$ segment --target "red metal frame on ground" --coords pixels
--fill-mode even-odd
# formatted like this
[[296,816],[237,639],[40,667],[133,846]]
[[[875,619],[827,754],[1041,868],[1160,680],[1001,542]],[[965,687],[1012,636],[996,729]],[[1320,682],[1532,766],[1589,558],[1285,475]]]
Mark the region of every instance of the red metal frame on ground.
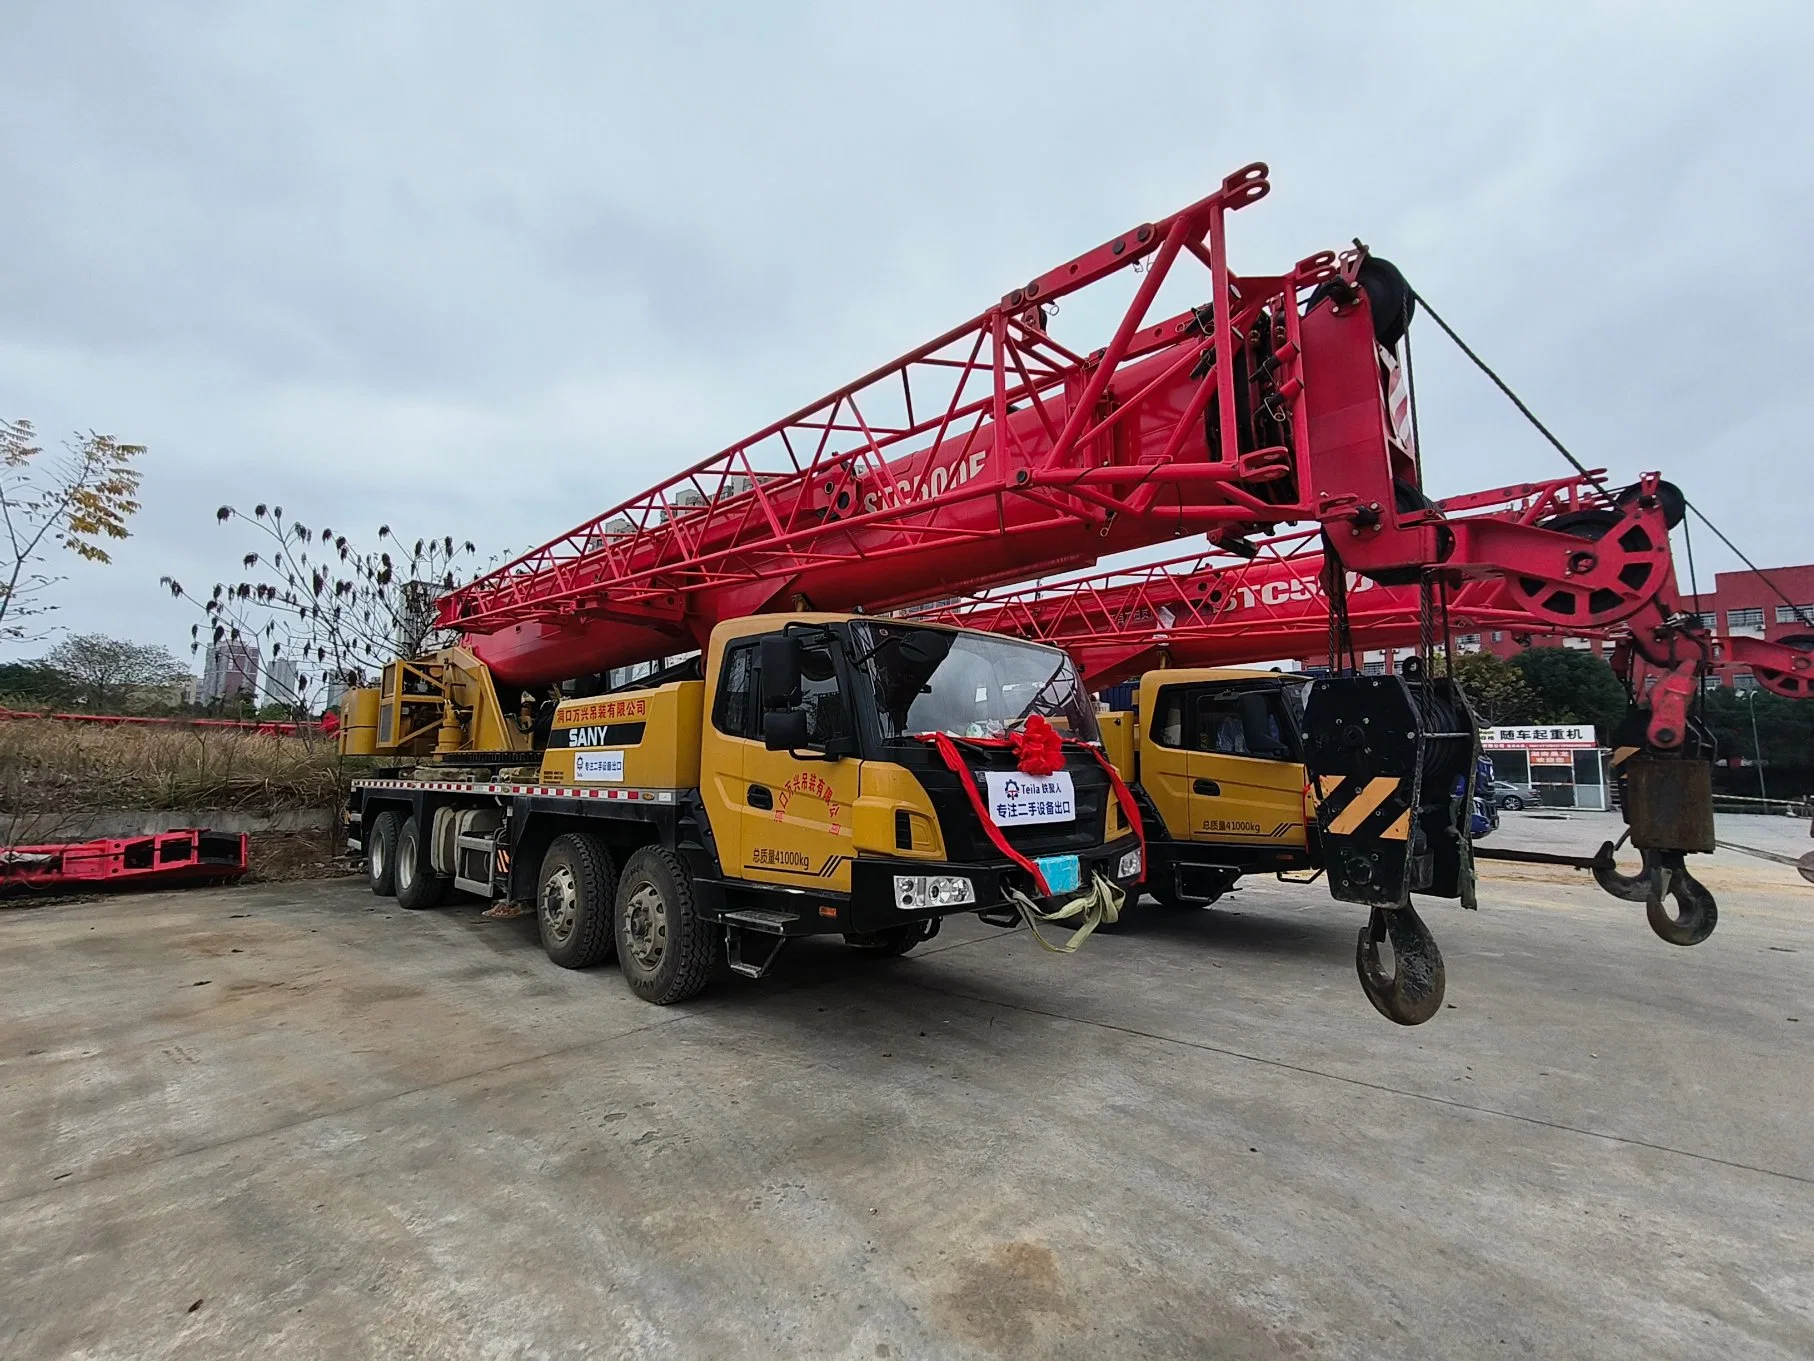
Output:
[[88,723],[106,726],[167,726],[250,731],[271,735],[292,736],[300,734],[320,732],[327,736],[320,723],[273,722],[253,720],[234,720],[193,717],[164,717],[23,711],[0,709],[0,720],[41,719],[62,722]]
[[[1597,628],[1640,610],[1669,580],[1669,549],[1653,476],[1621,502],[1595,500],[1615,524],[1595,544],[1525,521],[1450,516],[1423,503],[1394,353],[1377,343],[1362,252],[1312,254],[1281,275],[1236,275],[1227,266],[1224,218],[1270,191],[1264,165],[1231,174],[1217,191],[1178,213],[1134,228],[1014,290],[973,319],[439,601],[438,624],[463,631],[472,650],[505,685],[534,686],[699,647],[717,621],[770,609],[887,609],[1093,563],[1103,556],[1206,530],[1226,542],[1308,521],[1329,532],[1348,568],[1368,574],[1440,567],[1454,579],[1503,573],[1523,609],[1569,629]],[[1089,353],[1072,348],[1049,333],[1047,304],[1135,269],[1141,276],[1106,346]],[[1147,316],[1163,283],[1194,260],[1206,304],[1155,323]]]
[[100,839],[84,842],[11,846],[0,849],[0,893],[12,890],[86,889],[149,886],[238,878],[247,870],[247,835],[220,833],[199,829],[185,829],[138,837]]

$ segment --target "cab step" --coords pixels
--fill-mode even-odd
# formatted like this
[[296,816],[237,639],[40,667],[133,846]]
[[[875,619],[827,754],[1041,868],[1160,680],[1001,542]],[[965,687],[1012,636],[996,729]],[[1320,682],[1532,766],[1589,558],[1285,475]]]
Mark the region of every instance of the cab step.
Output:
[[774,935],[787,935],[791,926],[801,920],[798,914],[751,908],[734,910],[724,913],[721,919],[726,924],[747,930]]

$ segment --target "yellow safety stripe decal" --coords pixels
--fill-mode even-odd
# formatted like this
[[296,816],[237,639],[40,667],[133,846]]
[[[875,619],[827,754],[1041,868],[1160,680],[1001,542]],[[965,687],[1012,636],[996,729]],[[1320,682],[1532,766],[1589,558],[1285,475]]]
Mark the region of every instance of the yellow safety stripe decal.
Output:
[[1380,834],[1380,840],[1407,840],[1410,826],[1411,812],[1407,808],[1393,823]]
[[1335,835],[1349,835],[1392,794],[1399,788],[1402,780],[1392,777],[1375,777],[1352,799],[1330,823],[1327,832]]
[[1315,778],[1316,793],[1319,800],[1329,798],[1345,779],[1344,775],[1337,774],[1333,775],[1320,775]]

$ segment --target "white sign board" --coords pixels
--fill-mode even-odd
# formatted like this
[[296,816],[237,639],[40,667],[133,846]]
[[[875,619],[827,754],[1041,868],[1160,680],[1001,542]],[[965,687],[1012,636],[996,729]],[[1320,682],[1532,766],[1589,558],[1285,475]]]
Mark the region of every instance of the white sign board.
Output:
[[1507,745],[1563,744],[1587,746],[1596,745],[1593,725],[1533,725],[1521,726],[1487,727],[1480,730],[1483,743]]
[[624,750],[610,751],[576,752],[574,758],[574,778],[576,782],[606,782],[621,783],[624,778]]
[[1017,772],[984,771],[989,814],[995,823],[1002,826],[1065,822],[1074,820],[1076,813],[1074,789],[1071,772],[1062,770],[1045,777],[1036,777]]

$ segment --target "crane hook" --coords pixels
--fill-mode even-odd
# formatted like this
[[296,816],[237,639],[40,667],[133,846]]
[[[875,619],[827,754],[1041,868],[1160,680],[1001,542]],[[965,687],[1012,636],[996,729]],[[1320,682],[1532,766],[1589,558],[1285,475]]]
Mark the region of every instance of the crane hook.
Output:
[[[1356,969],[1364,992],[1377,1010],[1388,1019],[1405,1027],[1426,1022],[1442,1007],[1447,973],[1435,939],[1408,900],[1396,908],[1373,907],[1368,925],[1360,931],[1357,941]],[[1388,975],[1381,967],[1379,945],[1389,936],[1394,969]]]
[[1617,844],[1610,841],[1603,843],[1597,858],[1601,863],[1592,870],[1594,879],[1604,891],[1623,901],[1638,903],[1647,902],[1650,896],[1653,869],[1649,852],[1642,853],[1642,864],[1638,873],[1629,875],[1619,872],[1613,862],[1614,854],[1629,835],[1629,831]]
[[[1642,866],[1638,874],[1625,875],[1610,865],[1615,846],[1609,842],[1602,846],[1599,858],[1607,864],[1593,870],[1595,880],[1605,891],[1624,901],[1644,904],[1652,930],[1666,942],[1685,947],[1701,943],[1711,935],[1717,924],[1717,904],[1711,893],[1685,869],[1682,852],[1643,850]],[[1672,911],[1664,902],[1673,897],[1676,908]]]
[[[1686,870],[1679,852],[1660,852],[1652,874],[1650,892],[1646,899],[1646,914],[1653,931],[1666,942],[1683,947],[1699,944],[1711,935],[1717,924],[1717,906],[1712,894]],[[1665,897],[1674,899],[1677,910],[1672,913],[1665,905]]]

